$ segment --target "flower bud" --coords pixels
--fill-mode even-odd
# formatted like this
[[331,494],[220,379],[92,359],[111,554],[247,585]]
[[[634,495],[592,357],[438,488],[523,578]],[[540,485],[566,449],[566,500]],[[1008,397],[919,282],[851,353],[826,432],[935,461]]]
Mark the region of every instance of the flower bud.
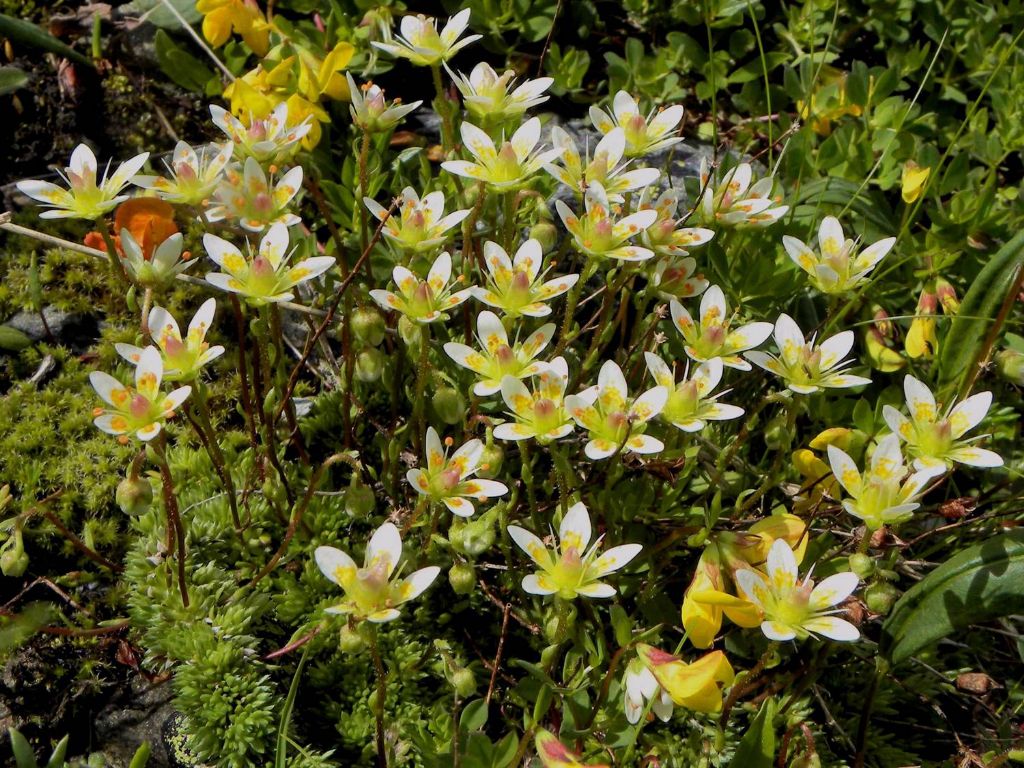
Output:
[[341,628],[339,639],[339,646],[342,652],[346,654],[355,654],[361,652],[364,648],[366,644],[361,635],[347,624]]
[[552,221],[548,220],[541,220],[532,227],[529,233],[530,239],[536,239],[540,244],[543,252],[547,253],[554,249],[557,244],[558,236],[558,230]]
[[150,509],[153,499],[153,492],[151,484],[147,479],[140,477],[126,477],[118,484],[115,496],[116,502],[124,514],[135,516],[140,516]]
[[465,562],[457,562],[449,569],[448,578],[451,586],[454,592],[459,595],[466,595],[472,593],[476,584],[475,572],[472,564]]
[[398,327],[399,336],[407,347],[410,354],[415,355],[419,353],[420,346],[423,342],[423,330],[421,326],[404,315],[399,318]]
[[487,479],[493,479],[500,471],[503,462],[504,454],[504,449],[499,445],[492,442],[486,444],[482,453],[480,467],[477,472],[477,476]]
[[466,414],[466,402],[461,393],[451,386],[442,386],[436,390],[432,398],[431,403],[435,415],[445,423],[451,425],[461,423]]
[[995,363],[997,372],[1005,379],[1018,386],[1024,386],[1024,353],[1011,349],[1004,349],[995,354]]
[[936,294],[941,305],[944,313],[948,315],[955,315],[959,308],[960,303],[953,285],[943,278],[936,279]]
[[21,545],[20,540],[15,547],[4,550],[0,555],[0,572],[7,577],[19,577],[23,575],[29,563],[29,557]]
[[481,517],[470,522],[463,526],[458,536],[458,545],[465,554],[471,557],[477,557],[490,549],[495,539],[495,531],[491,520]]
[[472,670],[466,667],[461,667],[454,672],[451,677],[451,682],[458,696],[464,699],[471,697],[477,691],[477,683],[476,678]]
[[855,553],[849,557],[849,561],[850,570],[863,580],[868,578],[873,574],[875,567],[874,560],[864,553]]
[[874,613],[883,615],[887,615],[900,595],[899,590],[891,584],[884,582],[876,582],[868,587],[864,592],[864,599],[868,609]]
[[371,488],[354,478],[346,492],[344,498],[345,510],[348,515],[355,518],[365,518],[373,513],[375,506],[375,497]]
[[386,360],[384,355],[377,347],[371,347],[361,351],[356,358],[354,370],[354,375],[357,380],[364,383],[372,383],[378,381],[381,377]]
[[385,322],[381,313],[373,307],[360,307],[354,311],[351,320],[351,329],[356,340],[374,347],[379,346],[385,338]]

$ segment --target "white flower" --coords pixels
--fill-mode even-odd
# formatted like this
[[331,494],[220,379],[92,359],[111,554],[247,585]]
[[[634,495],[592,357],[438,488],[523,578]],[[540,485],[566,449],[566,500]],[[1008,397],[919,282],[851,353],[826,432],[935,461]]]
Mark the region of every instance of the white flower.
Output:
[[670,306],[673,324],[683,337],[685,353],[693,360],[703,363],[719,356],[724,366],[748,372],[752,367],[738,354],[762,343],[772,334],[772,323],[762,322],[749,323],[731,331],[731,321],[723,290],[718,286],[710,286],[703,295],[699,307],[699,322],[695,322],[689,312],[678,301],[672,300]]
[[397,99],[389,106],[384,96],[384,90],[372,83],[367,83],[359,88],[350,74],[346,73],[351,101],[350,111],[354,123],[364,130],[372,132],[381,132],[389,130],[399,123],[404,117],[418,108],[423,103],[420,99],[405,106]]
[[140,175],[135,177],[134,182],[137,186],[155,191],[159,197],[171,203],[196,206],[205,205],[219,184],[222,173],[230,160],[233,152],[233,143],[215,144],[195,149],[183,141],[176,143],[170,164],[165,162],[171,178],[152,175]]
[[704,278],[703,274],[695,274],[697,269],[696,260],[690,256],[679,259],[662,258],[651,261],[647,272],[648,280],[658,296],[665,300],[678,302],[678,299],[689,298],[700,295],[709,287],[709,281]]
[[862,474],[851,457],[838,447],[830,444],[827,449],[830,464],[834,475],[849,497],[843,501],[843,506],[849,514],[863,520],[869,529],[874,530],[908,520],[920,505],[915,499],[922,493],[930,480],[943,473],[945,466],[931,466],[909,475],[904,465],[898,435],[889,434],[879,440],[866,471]]
[[182,259],[183,236],[178,232],[169,236],[154,249],[150,258],[146,257],[141,246],[127,229],[122,229],[120,233],[120,243],[123,254],[121,263],[132,281],[146,288],[161,288],[178,275],[188,269],[196,262],[192,259]]
[[[168,381],[192,381],[203,367],[222,355],[225,351],[223,346],[218,345],[211,347],[204,339],[213,322],[217,301],[210,297],[198,310],[189,324],[187,336],[183,339],[177,322],[166,309],[155,305],[150,312],[147,323],[149,334],[162,353],[164,375]],[[124,359],[138,365],[144,350],[133,345],[117,343],[114,348]]]
[[507,333],[500,318],[492,312],[485,310],[479,314],[477,322],[478,337],[481,347],[479,351],[462,343],[446,342],[443,347],[446,354],[459,365],[476,373],[480,378],[472,390],[475,394],[482,397],[491,395],[501,390],[503,377],[509,376],[520,379],[535,375],[545,369],[545,363],[534,360],[546,347],[556,331],[555,323],[546,324],[533,333],[522,344],[510,344]]
[[748,360],[762,368],[783,378],[788,389],[797,394],[810,394],[825,388],[845,388],[871,384],[870,378],[844,373],[844,369],[853,364],[855,360],[843,360],[850,351],[854,342],[854,333],[850,331],[841,332],[816,345],[813,337],[808,342],[794,320],[786,314],[781,314],[775,324],[774,337],[780,353],[778,357],[765,352],[755,351],[745,353]]
[[643,231],[642,243],[658,255],[673,258],[688,256],[688,249],[705,244],[713,238],[714,232],[709,229],[698,227],[676,227],[682,222],[675,218],[679,203],[679,194],[674,188],[662,192],[654,202],[650,202],[651,187],[643,192],[640,205],[641,211],[652,207],[657,215],[655,222]]
[[978,425],[989,411],[992,401],[992,392],[977,393],[952,406],[941,416],[933,394],[924,383],[907,374],[904,381],[905,396],[910,415],[909,419],[891,405],[883,406],[883,416],[889,428],[905,442],[908,454],[914,458],[914,466],[919,470],[930,468],[949,469],[955,463],[987,468],[1003,466],[1003,459],[995,452],[973,446],[972,442],[985,436],[961,440],[963,435]]
[[163,376],[163,365],[160,353],[155,347],[148,347],[140,354],[135,371],[135,388],[125,386],[107,373],[96,371],[90,373],[90,382],[101,399],[111,407],[95,409],[94,425],[107,434],[117,435],[125,442],[129,433],[134,433],[139,440],[150,441],[159,434],[165,421],[173,416],[176,409],[187,399],[191,392],[191,386],[181,387],[164,396],[159,390]]
[[83,143],[76,147],[71,156],[69,166],[60,175],[67,185],[67,189],[46,181],[30,180],[18,182],[16,186],[24,194],[47,205],[50,209],[40,213],[40,218],[78,218],[95,221],[129,197],[120,193],[128,184],[132,183],[149,156],[148,152],[140,154],[120,164],[113,174],[108,176],[109,164],[101,180],[97,184],[97,160],[91,149]]
[[451,17],[439,34],[437,30],[437,20],[423,15],[408,15],[403,17],[400,23],[400,36],[391,42],[372,42],[372,46],[398,57],[405,58],[415,65],[422,66],[436,66],[449,59],[462,48],[481,38],[481,35],[471,35],[459,40],[468,25],[471,10],[467,8]]
[[701,185],[704,190],[701,199],[701,210],[705,223],[716,223],[724,226],[747,227],[765,227],[777,221],[788,212],[790,206],[776,205],[777,201],[772,195],[775,180],[770,176],[762,179],[751,185],[753,170],[749,163],[741,163],[728,171],[717,186],[712,181],[706,159],[702,163],[700,174]]
[[501,246],[491,240],[484,243],[484,261],[490,278],[486,287],[473,287],[471,291],[474,297],[485,304],[502,310],[506,316],[513,318],[523,315],[534,317],[545,317],[553,312],[546,302],[567,292],[579,279],[579,274],[568,274],[539,283],[542,276],[543,256],[541,245],[536,239],[529,239],[522,244],[512,260]]
[[890,250],[897,239],[892,237],[880,240],[858,253],[856,241],[846,238],[839,222],[835,217],[827,216],[821,223],[818,236],[820,255],[815,253],[804,243],[795,237],[784,235],[782,239],[785,250],[793,261],[810,276],[811,282],[819,291],[832,294],[850,291],[864,283],[866,277]]
[[588,431],[590,438],[585,448],[586,455],[593,460],[608,458],[620,450],[627,453],[648,454],[658,453],[664,449],[664,444],[659,440],[643,433],[647,422],[662,412],[668,397],[668,390],[663,386],[656,386],[634,399],[629,398],[625,378],[619,366],[609,360],[604,363],[599,373],[598,384],[579,393],[565,398],[565,406],[577,424]]
[[449,458],[434,427],[428,427],[425,444],[427,465],[425,469],[415,468],[407,471],[407,480],[419,494],[427,496],[431,501],[442,502],[453,513],[462,517],[471,517],[476,509],[470,499],[480,502],[507,494],[509,490],[504,484],[496,481],[470,477],[480,469],[484,446],[478,438],[466,442]]
[[241,227],[251,232],[258,233],[275,224],[283,224],[290,227],[301,223],[300,217],[288,211],[287,207],[301,188],[304,170],[298,166],[287,171],[275,184],[272,176],[269,182],[267,176],[258,162],[250,156],[245,161],[240,174],[237,166],[229,167],[215,192],[216,204],[206,212],[207,221],[213,222],[229,219],[236,220]]
[[652,352],[644,352],[648,369],[658,385],[665,387],[669,394],[660,415],[661,419],[686,432],[696,432],[702,430],[708,421],[719,421],[739,418],[744,412],[743,408],[717,402],[717,398],[727,392],[710,395],[721,381],[723,370],[722,358],[714,358],[698,366],[691,377],[688,369],[683,380],[677,384],[671,369],[662,359]]
[[442,252],[432,265],[425,280],[421,280],[405,267],[398,265],[393,268],[393,278],[399,290],[399,295],[383,289],[370,290],[369,294],[377,304],[386,310],[391,310],[400,312],[411,320],[424,324],[447,318],[446,311],[466,301],[471,295],[469,287],[453,293],[448,285],[451,278],[452,266],[451,257],[448,252]]
[[386,522],[375,531],[366,547],[363,567],[359,568],[348,554],[331,546],[319,546],[315,551],[315,560],[320,571],[332,582],[342,587],[346,595],[342,602],[326,609],[326,613],[350,615],[359,620],[365,619],[373,623],[385,623],[400,617],[398,606],[417,597],[434,582],[440,571],[436,565],[417,570],[402,580],[392,581],[402,557],[402,543],[398,529],[391,522]]
[[540,572],[525,576],[522,581],[523,591],[538,595],[555,595],[567,601],[578,596],[607,599],[616,593],[616,588],[599,580],[608,574],[624,567],[640,553],[642,546],[638,544],[629,544],[613,547],[598,557],[603,535],[588,548],[592,535],[591,521],[587,508],[579,501],[567,511],[559,527],[557,548],[548,549],[536,535],[516,525],[509,525],[506,529],[513,540],[539,568]]
[[463,221],[471,213],[470,209],[458,210],[444,216],[445,195],[441,190],[427,194],[421,199],[412,187],[405,187],[399,197],[397,209],[394,214],[389,214],[388,210],[369,197],[364,197],[363,202],[376,218],[385,223],[382,233],[384,237],[398,247],[416,252],[436,250],[450,237],[449,231]]
[[796,559],[790,545],[783,539],[776,539],[768,553],[765,574],[746,568],[738,569],[733,577],[742,593],[763,612],[762,632],[771,640],[782,641],[807,638],[812,635],[820,635],[838,641],[856,641],[860,636],[857,626],[834,615],[843,611],[834,607],[844,601],[858,586],[858,577],[852,572],[838,573],[828,577],[816,586],[809,576],[800,582]]
[[525,81],[513,89],[515,72],[508,70],[499,76],[491,66],[484,62],[479,62],[473,69],[468,77],[448,69],[455,84],[462,96],[466,109],[479,120],[499,121],[520,116],[529,109],[548,100],[544,93],[554,82],[552,77],[544,77]]
[[622,193],[646,187],[656,182],[660,176],[660,170],[653,168],[643,168],[626,171],[628,164],[620,162],[625,151],[626,141],[623,129],[616,128],[607,133],[595,147],[593,158],[588,157],[585,162],[581,157],[578,146],[570,134],[558,126],[554,126],[551,132],[552,146],[563,150],[561,158],[562,165],[548,164],[544,166],[546,171],[578,194],[583,194],[591,183],[597,182],[602,185],[610,202],[623,202]]
[[568,380],[568,367],[564,357],[558,356],[548,363],[545,368],[536,375],[536,384],[532,392],[518,379],[511,376],[503,377],[501,384],[501,394],[506,405],[511,411],[514,421],[497,425],[492,434],[498,439],[515,441],[534,438],[541,444],[546,444],[572,433],[574,426],[573,421],[565,410],[564,395]]
[[263,165],[277,164],[290,160],[300,148],[300,142],[312,128],[312,116],[307,116],[299,125],[289,126],[288,103],[283,101],[279,103],[265,119],[252,119],[248,127],[228,111],[217,105],[210,106],[213,123],[231,140],[235,155],[240,160],[251,158]]
[[259,249],[255,255],[245,258],[237,247],[222,238],[208,233],[204,235],[203,242],[209,256],[224,272],[207,273],[206,282],[222,290],[240,294],[255,306],[291,300],[295,297],[291,290],[297,284],[311,280],[328,270],[335,262],[334,257],[314,257],[306,259],[293,266],[288,265],[289,233],[287,227],[279,223],[271,226],[260,242]]
[[442,162],[442,168],[453,174],[481,181],[498,191],[509,191],[522,185],[542,167],[561,155],[562,149],[535,151],[540,135],[540,120],[534,117],[522,124],[513,134],[510,140],[503,142],[499,149],[484,130],[466,121],[461,123],[460,130],[464,147],[475,158],[476,162],[456,160]]
[[646,702],[653,699],[650,710],[664,722],[668,722],[673,714],[674,703],[671,697],[660,685],[652,673],[638,657],[630,662],[623,677],[624,709],[628,721],[632,724],[638,723],[646,707]]
[[645,118],[640,112],[638,102],[625,91],[618,91],[613,100],[611,114],[595,106],[590,107],[590,118],[596,129],[606,135],[619,126],[623,129],[626,141],[626,156],[633,157],[653,153],[667,148],[681,141],[681,137],[674,135],[684,113],[683,107],[678,105],[651,111]]
[[628,262],[638,262],[652,258],[654,254],[652,250],[630,243],[631,239],[637,236],[654,222],[658,214],[651,209],[638,211],[616,220],[617,211],[613,210],[603,187],[598,181],[588,184],[584,198],[585,212],[582,218],[576,216],[562,200],[556,200],[555,207],[566,228],[572,235],[578,249],[584,254],[597,258],[605,257]]

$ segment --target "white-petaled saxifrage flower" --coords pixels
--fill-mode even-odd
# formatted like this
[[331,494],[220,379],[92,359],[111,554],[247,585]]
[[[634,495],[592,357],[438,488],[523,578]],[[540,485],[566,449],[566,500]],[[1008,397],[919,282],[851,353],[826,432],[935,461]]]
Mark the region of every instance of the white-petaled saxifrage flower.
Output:
[[984,435],[962,440],[963,435],[978,425],[989,411],[992,401],[992,392],[977,393],[952,406],[945,414],[940,416],[940,408],[928,386],[908,374],[903,382],[910,419],[890,405],[883,406],[883,416],[890,429],[905,443],[907,454],[914,459],[914,467],[919,470],[933,467],[945,470],[957,463],[984,468],[1003,466],[1003,459],[995,452],[972,445],[974,441],[981,439]]
[[717,357],[722,359],[724,366],[748,372],[752,367],[738,354],[761,344],[772,334],[773,326],[769,322],[753,322],[732,330],[724,293],[719,286],[715,285],[707,289],[701,299],[699,310],[699,322],[695,322],[689,312],[677,301],[673,300],[670,305],[673,324],[684,338],[684,350],[691,359],[702,363]]
[[434,262],[429,271],[426,280],[420,280],[408,269],[400,265],[394,266],[393,277],[400,294],[381,289],[370,290],[369,294],[379,306],[386,310],[399,312],[414,321],[425,324],[441,319],[447,319],[446,311],[466,301],[472,295],[469,287],[453,293],[449,285],[452,269],[451,255],[447,252],[442,252]]
[[707,162],[703,159],[700,176],[703,193],[700,201],[702,217],[705,223],[734,227],[765,227],[777,221],[788,212],[789,206],[776,204],[780,201],[772,196],[774,181],[773,176],[766,177],[751,185],[753,171],[750,163],[741,163],[728,171],[717,185],[711,178]]
[[509,376],[520,379],[536,375],[544,369],[546,364],[535,359],[548,345],[556,330],[556,325],[552,323],[546,324],[533,333],[522,343],[510,344],[507,333],[500,318],[492,312],[485,310],[478,315],[477,330],[481,349],[477,350],[462,343],[446,342],[443,347],[446,354],[459,365],[476,373],[481,379],[474,385],[473,392],[482,397],[494,394],[501,389],[504,377]]
[[501,382],[502,397],[514,420],[495,426],[493,433],[496,438],[504,440],[523,440],[533,438],[543,445],[565,436],[574,430],[574,422],[565,409],[564,395],[568,380],[568,368],[565,358],[559,356],[550,361],[535,379],[536,384],[531,392],[518,378],[507,376]]
[[856,241],[846,238],[840,223],[835,217],[826,216],[819,227],[818,239],[820,254],[816,253],[800,240],[785,234],[782,239],[785,250],[792,260],[809,275],[813,286],[824,293],[835,294],[847,292],[861,286],[867,276],[894,245],[896,238],[891,237],[880,240],[858,252]]
[[277,224],[293,226],[301,222],[300,217],[289,211],[287,207],[301,188],[303,175],[302,168],[298,166],[289,170],[275,183],[268,177],[258,162],[251,157],[246,159],[241,171],[235,166],[228,167],[215,192],[215,203],[206,213],[207,221],[236,220],[242,228],[255,233],[262,233],[267,227]]
[[357,86],[350,73],[346,73],[351,101],[350,110],[354,124],[363,130],[373,133],[391,130],[406,116],[422,105],[422,101],[418,100],[409,104],[402,104],[398,98],[389,105],[385,98],[383,89],[371,82]]
[[[148,332],[162,354],[164,378],[169,381],[193,381],[203,367],[224,353],[224,347],[219,345],[211,347],[204,339],[212,324],[216,308],[216,300],[211,298],[202,304],[189,324],[187,336],[183,339],[177,322],[167,310],[158,306],[153,307],[148,317]],[[115,349],[123,358],[136,365],[140,362],[144,349],[129,344],[117,343]]]
[[665,447],[661,441],[644,433],[647,423],[661,412],[668,398],[668,390],[663,386],[656,386],[634,399],[629,398],[625,378],[619,366],[609,360],[604,363],[599,373],[598,384],[579,393],[565,397],[565,406],[577,424],[588,431],[590,438],[585,448],[586,455],[593,460],[604,459],[621,451],[626,453],[649,454],[660,452]]
[[389,42],[372,42],[373,46],[394,56],[407,59],[413,64],[419,66],[436,66],[448,60],[462,48],[481,38],[481,35],[475,34],[459,39],[467,27],[471,10],[467,8],[452,16],[438,34],[437,20],[423,15],[405,15],[400,22],[400,36]]
[[217,105],[210,105],[212,121],[232,142],[235,156],[240,160],[253,159],[262,165],[280,164],[289,161],[300,148],[300,142],[312,128],[312,117],[308,116],[297,125],[289,125],[288,104],[282,100],[265,119],[252,119],[248,127],[228,111]]
[[523,123],[513,134],[510,140],[502,142],[499,148],[485,132],[467,121],[462,122],[460,129],[463,145],[474,158],[476,162],[457,160],[446,161],[441,164],[444,169],[453,174],[484,182],[493,189],[500,192],[513,190],[523,184],[546,164],[558,158],[562,154],[562,149],[536,151],[541,129],[539,118],[534,117]]
[[787,541],[777,538],[769,550],[764,573],[747,568],[738,569],[734,574],[734,579],[742,594],[762,611],[764,618],[760,628],[767,638],[778,641],[802,640],[812,635],[820,635],[838,641],[856,641],[860,636],[858,629],[849,622],[835,615],[843,610],[835,608],[854,592],[859,582],[857,575],[851,572],[841,572],[828,577],[816,585],[810,576],[800,581],[796,556]]
[[382,233],[385,238],[398,248],[414,252],[437,251],[451,235],[450,230],[463,221],[470,213],[470,209],[458,210],[444,216],[445,197],[443,191],[435,191],[420,197],[412,187],[405,187],[399,196],[395,212],[391,214],[370,197],[364,197],[363,202],[373,215],[380,221],[385,222]]
[[176,409],[187,399],[191,392],[191,386],[183,386],[165,395],[160,390],[163,373],[161,353],[154,347],[148,347],[141,353],[135,369],[135,388],[126,386],[105,372],[93,371],[90,375],[90,382],[99,396],[109,407],[96,409],[94,423],[101,431],[118,436],[124,442],[132,432],[141,441],[151,440],[159,434],[165,421],[173,416]]
[[155,248],[151,256],[147,258],[142,247],[127,229],[122,229],[120,233],[120,243],[122,252],[120,256],[121,264],[133,282],[145,288],[158,289],[166,285],[179,274],[191,267],[195,260],[182,258],[183,236],[179,233],[171,234]]
[[513,89],[515,72],[508,70],[499,76],[489,64],[481,62],[476,65],[468,76],[448,70],[462,96],[464,104],[469,113],[479,120],[497,122],[523,115],[527,110],[549,99],[544,93],[554,82],[552,77],[544,77],[525,81]]
[[515,318],[524,315],[532,317],[545,317],[553,312],[546,302],[567,292],[579,279],[579,274],[568,274],[539,283],[542,276],[543,256],[541,244],[536,239],[529,239],[520,246],[512,260],[498,242],[486,241],[484,245],[484,259],[489,275],[488,285],[484,287],[477,286],[471,289],[473,296],[483,303],[500,310],[508,317]]
[[651,286],[661,298],[670,302],[697,296],[704,292],[709,286],[709,281],[704,278],[703,274],[696,272],[697,268],[696,260],[691,257],[684,257],[679,259],[659,258],[652,261],[646,273]]
[[659,151],[674,145],[682,140],[676,133],[676,129],[684,114],[682,105],[676,105],[666,108],[653,110],[645,117],[640,111],[638,102],[625,91],[619,91],[613,99],[611,114],[595,106],[590,107],[590,118],[596,129],[606,135],[619,126],[623,129],[626,141],[625,153],[629,157],[635,157]]
[[578,249],[586,255],[596,258],[605,257],[628,262],[639,262],[652,258],[655,254],[651,250],[629,242],[653,223],[658,215],[654,210],[640,210],[617,220],[602,185],[596,181],[589,184],[584,197],[585,214],[578,218],[562,200],[556,200],[555,207],[566,228],[572,235]]
[[[425,440],[426,468],[412,468],[407,473],[407,480],[417,492],[434,502],[442,502],[453,513],[462,517],[471,517],[476,510],[471,499],[481,502],[504,495],[510,490],[502,483],[492,480],[470,477],[480,470],[484,447],[480,439],[473,439],[466,442],[449,457],[435,429],[428,426]],[[450,445],[451,441],[448,437],[445,442]]]
[[717,402],[717,398],[729,390],[713,395],[711,394],[721,381],[723,370],[722,358],[714,358],[698,366],[691,377],[688,370],[682,381],[676,383],[672,370],[665,361],[652,352],[644,352],[648,369],[657,384],[666,388],[669,394],[660,415],[661,419],[686,432],[696,432],[702,430],[708,421],[721,421],[739,418],[744,412],[743,408]]
[[647,702],[651,701],[651,712],[664,722],[668,722],[673,714],[674,703],[670,695],[660,685],[655,677],[641,659],[635,657],[627,666],[622,685],[624,696],[624,710],[628,721],[632,724],[638,724],[647,706]]
[[617,127],[603,136],[595,148],[593,157],[581,158],[579,148],[570,134],[558,126],[554,126],[551,131],[552,146],[562,149],[561,165],[550,163],[544,166],[546,171],[579,195],[583,194],[591,183],[597,182],[602,185],[610,202],[623,202],[622,193],[644,188],[656,182],[660,176],[660,170],[653,168],[642,168],[626,171],[628,163],[622,163],[626,142],[623,130]]
[[161,198],[171,203],[195,206],[206,205],[218,186],[223,172],[232,157],[234,143],[214,144],[196,149],[180,140],[176,145],[170,163],[165,162],[170,178],[153,175],[137,175],[134,182],[137,186],[154,191]]
[[367,545],[362,569],[345,552],[329,546],[319,546],[315,551],[315,560],[323,576],[344,589],[344,599],[339,603],[326,609],[327,613],[346,615],[358,620],[367,620],[374,623],[385,623],[400,617],[399,606],[417,597],[433,583],[440,571],[437,566],[431,566],[415,571],[404,579],[392,580],[401,561],[402,545],[399,531],[393,523],[386,522],[375,531]]
[[853,331],[843,331],[817,345],[813,336],[808,342],[794,320],[784,313],[777,319],[774,330],[774,338],[779,351],[778,357],[768,353],[759,351],[745,352],[746,359],[762,368],[781,377],[785,382],[787,388],[798,394],[809,394],[817,392],[824,388],[845,388],[871,384],[871,379],[843,372],[856,360],[843,360],[852,348],[855,338]]
[[640,210],[651,208],[657,213],[656,221],[643,231],[642,243],[658,255],[675,259],[687,256],[690,248],[706,244],[713,238],[714,232],[708,228],[679,226],[680,222],[676,217],[680,198],[677,190],[671,189],[662,192],[652,203],[650,200],[652,187],[647,187],[641,197]]
[[550,550],[534,533],[515,525],[509,525],[506,529],[513,540],[539,568],[539,572],[525,576],[522,581],[522,588],[529,593],[539,595],[555,595],[567,601],[579,596],[607,599],[616,593],[616,589],[600,580],[606,575],[624,567],[642,551],[641,544],[627,544],[614,547],[597,556],[604,536],[602,535],[591,545],[592,527],[588,509],[579,501],[568,509],[559,527],[557,546]]
[[867,468],[862,474],[851,457],[836,445],[828,445],[827,450],[832,472],[849,497],[842,503],[848,513],[864,521],[869,530],[878,530],[884,526],[905,522],[920,505],[915,499],[924,491],[928,482],[944,472],[944,466],[928,467],[908,475],[908,469],[904,464],[898,435],[888,434],[878,441]]
[[125,186],[132,182],[150,155],[147,151],[120,164],[113,174],[108,175],[109,164],[101,180],[97,181],[97,160],[91,149],[84,144],[79,144],[72,153],[68,167],[62,172],[58,172],[67,185],[67,189],[52,183],[39,180],[29,180],[18,182],[16,186],[23,194],[46,205],[50,208],[40,213],[40,218],[79,218],[89,220],[97,220],[129,197],[121,194]]
[[209,256],[225,272],[213,272],[206,275],[207,282],[220,289],[242,295],[254,306],[291,300],[295,297],[291,290],[294,286],[312,279],[326,272],[335,262],[333,257],[314,257],[306,259],[293,266],[288,265],[289,232],[284,224],[276,224],[271,226],[261,240],[258,252],[247,259],[237,247],[222,238],[208,233],[204,235],[203,242]]

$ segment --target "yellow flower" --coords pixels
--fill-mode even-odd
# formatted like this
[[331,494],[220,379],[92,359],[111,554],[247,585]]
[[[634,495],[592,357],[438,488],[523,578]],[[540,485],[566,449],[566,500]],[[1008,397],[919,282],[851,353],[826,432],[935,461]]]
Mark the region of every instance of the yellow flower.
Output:
[[610,768],[605,764],[583,763],[578,755],[563,745],[554,734],[544,729],[538,729],[535,741],[537,752],[543,768]]
[[931,168],[923,168],[919,166],[913,161],[907,161],[903,166],[901,178],[901,192],[903,201],[908,204],[914,203],[918,199],[924,188],[929,178],[931,172]]
[[202,27],[204,36],[212,46],[219,47],[225,43],[233,31],[241,36],[247,45],[259,56],[265,56],[268,50],[270,26],[254,2],[250,3],[243,0],[196,0],[196,10],[204,16]]
[[676,656],[646,644],[640,644],[637,649],[640,657],[650,670],[660,685],[671,697],[675,704],[696,712],[715,713],[722,709],[722,686],[731,685],[735,677],[735,673],[725,654],[720,651],[710,653],[693,663],[686,663]]
[[936,334],[936,311],[938,304],[936,295],[926,290],[922,292],[917,305],[917,310],[909,331],[905,340],[905,348],[908,356],[915,359],[920,357],[931,358],[937,352],[938,340]]

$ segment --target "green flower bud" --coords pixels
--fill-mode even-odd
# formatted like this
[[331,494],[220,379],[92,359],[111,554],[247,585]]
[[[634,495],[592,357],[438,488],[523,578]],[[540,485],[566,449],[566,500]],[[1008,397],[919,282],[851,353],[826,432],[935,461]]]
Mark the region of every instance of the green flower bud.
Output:
[[446,424],[453,425],[460,423],[465,418],[467,406],[464,398],[460,392],[451,386],[442,386],[436,390],[431,400],[432,409],[437,417]]
[[465,595],[469,594],[474,590],[476,582],[475,572],[472,564],[464,562],[456,562],[449,571],[448,578],[451,586],[454,592],[459,595]]
[[7,577],[19,577],[23,575],[29,563],[29,558],[19,541],[17,546],[7,549],[0,554],[0,571]]
[[558,237],[558,230],[552,221],[548,220],[541,220],[531,228],[529,235],[530,239],[536,239],[540,244],[544,253],[548,253],[556,246]]
[[378,381],[382,374],[386,359],[383,353],[377,347],[370,347],[360,352],[356,358],[354,370],[354,375],[357,380],[364,383],[372,383]]
[[354,478],[345,494],[344,500],[346,513],[351,517],[360,518],[365,518],[371,515],[375,508],[375,496],[371,488]]
[[126,477],[118,484],[115,496],[116,502],[124,514],[135,516],[142,515],[150,509],[153,499],[153,492],[151,484],[146,478],[138,477],[134,478]]
[[501,468],[504,456],[504,449],[499,445],[492,442],[485,445],[481,459],[481,464],[476,474],[481,478],[492,479],[497,476]]
[[476,692],[477,688],[477,683],[476,678],[471,669],[465,667],[461,667],[454,672],[451,677],[451,682],[458,696],[464,699],[468,698]]
[[356,654],[361,652],[365,647],[366,643],[359,633],[347,624],[341,628],[339,639],[339,646],[342,652],[346,654]]
[[849,562],[850,570],[863,580],[867,579],[874,573],[875,567],[875,561],[865,553],[855,553],[849,557]]
[[355,339],[362,343],[375,347],[379,346],[384,340],[386,328],[383,315],[374,307],[359,307],[353,313],[351,319],[351,329]]
[[885,615],[889,613],[900,594],[899,590],[891,584],[884,582],[877,582],[865,588],[864,595],[865,603],[870,611],[874,613]]
[[410,355],[418,355],[421,343],[423,343],[424,333],[422,326],[404,315],[399,318],[398,325],[398,332],[400,337],[406,346]]
[[801,755],[791,764],[792,768],[821,768],[821,760],[817,753],[811,753],[813,754]]
[[1004,349],[995,354],[995,364],[998,374],[1008,381],[1018,386],[1024,386],[1024,353],[1011,349]]
[[459,548],[470,557],[477,557],[490,549],[495,539],[495,531],[491,520],[483,518],[473,520],[462,527],[457,538]]

